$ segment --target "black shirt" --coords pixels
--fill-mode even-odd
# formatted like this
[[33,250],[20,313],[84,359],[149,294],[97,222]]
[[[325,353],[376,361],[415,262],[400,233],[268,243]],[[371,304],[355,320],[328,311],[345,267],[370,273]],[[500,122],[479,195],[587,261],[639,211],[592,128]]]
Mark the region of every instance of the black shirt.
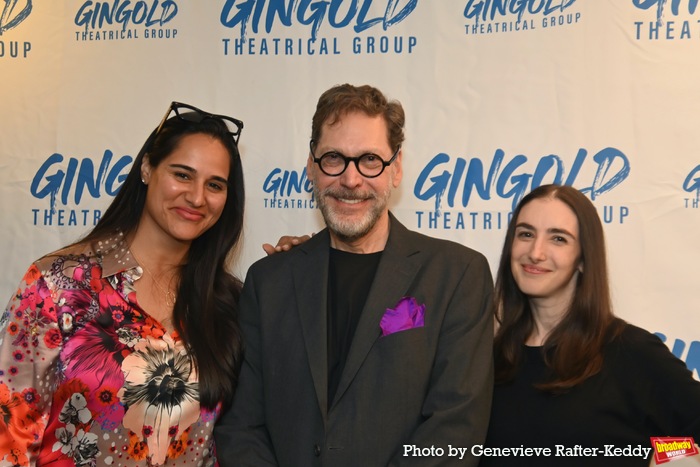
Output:
[[[646,458],[635,455],[641,451],[621,451],[617,456],[612,448],[651,448],[651,436],[694,436],[696,444],[700,438],[700,384],[682,361],[676,358],[659,338],[644,330],[628,324],[622,334],[604,348],[604,362],[601,371],[563,395],[552,395],[536,389],[533,384],[545,381],[548,373],[540,347],[525,347],[523,361],[513,382],[496,385],[486,445],[490,447],[529,448],[549,448],[552,455],[545,457],[534,455],[482,456],[480,466],[636,466],[647,467],[653,454]],[[585,453],[580,451],[585,448],[590,449]]]
[[328,406],[330,407],[341,377],[355,332],[381,257],[381,252],[366,254],[351,253],[331,248],[329,263],[328,306],[327,316],[328,350]]

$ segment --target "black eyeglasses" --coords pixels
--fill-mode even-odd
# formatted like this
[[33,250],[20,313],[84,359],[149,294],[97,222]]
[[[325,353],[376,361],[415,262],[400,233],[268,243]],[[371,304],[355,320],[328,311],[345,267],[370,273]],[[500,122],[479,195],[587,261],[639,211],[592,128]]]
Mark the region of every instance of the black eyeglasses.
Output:
[[173,101],[170,105],[165,115],[156,130],[156,135],[160,132],[163,126],[172,112],[175,112],[176,117],[183,121],[199,123],[206,119],[217,119],[223,122],[226,126],[229,133],[237,145],[244,125],[242,121],[228,116],[209,113],[190,105]]
[[310,146],[311,154],[314,162],[318,164],[322,172],[329,176],[339,176],[345,172],[350,162],[354,162],[359,173],[366,178],[375,178],[382,174],[385,168],[391,165],[396,158],[402,146],[397,147],[395,152],[389,161],[385,161],[378,155],[371,153],[363,154],[357,157],[348,157],[336,151],[329,151],[317,158],[314,154],[314,141],[310,140]]

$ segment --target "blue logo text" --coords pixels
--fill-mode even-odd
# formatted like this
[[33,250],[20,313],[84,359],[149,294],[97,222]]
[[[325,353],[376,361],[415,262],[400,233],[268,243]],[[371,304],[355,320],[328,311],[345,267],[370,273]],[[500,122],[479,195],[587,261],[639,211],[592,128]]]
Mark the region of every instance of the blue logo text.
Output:
[[88,0],[81,6],[76,15],[74,23],[78,26],[84,26],[86,31],[90,28],[94,29],[101,28],[105,25],[121,24],[122,30],[126,30],[129,24],[142,24],[148,27],[156,25],[161,26],[171,20],[177,15],[178,9],[177,3],[173,0],[166,0],[161,3],[157,0],[149,2],[141,0],[135,2],[116,0],[109,2],[95,2]]
[[70,158],[66,170],[60,168],[64,158],[61,154],[56,153],[47,158],[35,175],[31,184],[30,191],[33,196],[40,199],[50,196],[51,200],[51,209],[55,209],[56,201],[59,194],[62,205],[68,205],[71,192],[73,193],[73,201],[76,205],[80,204],[83,194],[86,189],[93,198],[100,198],[103,190],[105,194],[112,196],[116,194],[127,176],[128,168],[133,160],[131,156],[125,155],[120,158],[112,165],[113,154],[111,150],[106,150],[96,172],[95,165],[91,159],[86,158],[81,161],[75,158]]
[[497,150],[487,170],[483,161],[478,158],[467,159],[455,158],[453,162],[448,154],[442,153],[435,155],[418,176],[414,189],[414,195],[421,200],[435,200],[435,210],[439,212],[442,199],[446,195],[448,207],[454,207],[456,199],[463,207],[467,208],[474,190],[482,200],[489,200],[494,192],[499,197],[512,200],[513,209],[522,197],[531,189],[546,183],[553,183],[577,186],[584,193],[588,193],[593,200],[598,196],[611,190],[627,178],[630,172],[630,164],[628,158],[620,150],[610,147],[599,151],[592,158],[596,169],[592,180],[588,181],[588,185],[583,187],[577,179],[589,153],[583,148],[579,150],[571,167],[567,173],[561,158],[553,154],[540,158],[534,170],[530,172],[523,167],[529,159],[523,155],[517,155],[507,160],[502,149]]
[[238,0],[226,0],[221,13],[221,24],[228,28],[241,27],[240,38],[245,39],[249,25],[254,33],[258,33],[261,21],[264,21],[264,26],[266,33],[270,33],[277,22],[283,27],[291,27],[294,19],[300,24],[311,27],[311,37],[314,41],[325,18],[332,28],[343,28],[353,24],[354,32],[360,32],[368,29],[376,25],[381,25],[385,30],[406,18],[416,7],[418,0],[408,0],[405,6],[399,8],[400,0],[383,0],[387,2],[382,16],[370,16],[369,10],[375,0]]

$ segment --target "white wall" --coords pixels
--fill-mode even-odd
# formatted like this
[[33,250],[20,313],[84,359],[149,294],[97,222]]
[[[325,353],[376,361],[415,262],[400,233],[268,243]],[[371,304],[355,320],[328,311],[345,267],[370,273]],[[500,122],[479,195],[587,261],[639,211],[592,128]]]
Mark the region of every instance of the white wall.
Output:
[[[1,4],[0,27],[0,214],[4,264],[0,272],[0,295],[9,298],[30,261],[78,237],[91,227],[97,211],[106,208],[133,158],[172,100],[180,100],[213,112],[232,115],[246,122],[241,141],[248,197],[245,242],[236,268],[240,275],[263,253],[260,244],[286,234],[305,234],[322,228],[319,215],[309,204],[308,185],[280,183],[303,175],[314,105],[321,92],[337,83],[373,84],[403,103],[408,114],[403,183],[393,200],[393,210],[408,227],[464,243],[485,253],[495,270],[509,210],[532,185],[558,180],[587,191],[604,217],[617,314],[663,336],[694,371],[700,368],[698,269],[700,220],[700,132],[696,130],[700,105],[700,13],[687,2],[624,0],[477,0],[311,0],[307,10],[296,1],[253,0],[43,1],[20,0]],[[277,13],[267,27],[266,18],[274,8],[292,11],[288,19]],[[80,170],[97,189],[80,191]]]

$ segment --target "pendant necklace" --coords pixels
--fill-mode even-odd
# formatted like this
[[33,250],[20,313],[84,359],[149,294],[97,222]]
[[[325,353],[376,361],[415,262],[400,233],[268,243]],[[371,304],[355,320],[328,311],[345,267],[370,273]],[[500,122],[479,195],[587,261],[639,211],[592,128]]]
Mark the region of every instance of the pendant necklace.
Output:
[[151,276],[153,283],[156,287],[165,297],[165,303],[167,307],[172,308],[175,303],[176,297],[175,293],[171,290],[164,288],[159,282],[154,274],[146,267],[144,263],[137,258],[132,251],[131,253],[134,258],[142,269]]

